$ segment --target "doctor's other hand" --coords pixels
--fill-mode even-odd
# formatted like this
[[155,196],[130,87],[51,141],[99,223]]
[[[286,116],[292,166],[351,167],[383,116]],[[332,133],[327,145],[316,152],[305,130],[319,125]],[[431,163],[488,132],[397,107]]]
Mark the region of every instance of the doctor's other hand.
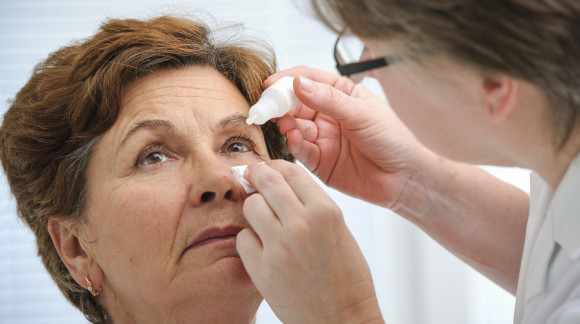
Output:
[[356,84],[347,78],[331,72],[301,66],[273,74],[263,83],[266,88],[283,76],[294,75],[294,90],[301,103],[287,114],[278,120],[281,133],[287,135],[287,147],[291,153],[326,184],[347,194],[387,208],[393,208],[415,167],[410,168],[425,159],[425,154],[432,154],[419,142],[394,113],[386,101],[372,93],[363,84]]
[[276,160],[261,164],[249,165],[247,178],[258,191],[246,198],[243,208],[244,215],[253,229],[242,230],[237,237],[237,250],[250,277],[259,291],[282,322],[287,323],[356,323],[383,322],[377,300],[369,267],[354,238],[346,226],[340,209],[306,171],[298,165],[282,160]]

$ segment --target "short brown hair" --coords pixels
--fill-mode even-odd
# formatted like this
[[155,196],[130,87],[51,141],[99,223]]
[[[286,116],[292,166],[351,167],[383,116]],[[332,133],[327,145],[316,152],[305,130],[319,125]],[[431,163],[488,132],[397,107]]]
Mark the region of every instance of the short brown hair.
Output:
[[[46,60],[35,67],[32,77],[14,98],[0,128],[0,158],[12,192],[16,198],[18,214],[32,230],[36,237],[38,252],[46,268],[63,293],[92,323],[106,322],[107,315],[96,299],[76,283],[59,257],[48,232],[47,223],[50,216],[66,217],[75,223],[81,219],[85,206],[87,181],[85,175],[91,152],[99,137],[113,125],[119,113],[122,90],[132,81],[162,68],[181,68],[194,65],[211,67],[229,79],[240,91],[250,105],[258,101],[262,91],[262,82],[277,69],[275,59],[271,48],[259,41],[237,40],[230,34],[227,41],[217,41],[206,25],[183,18],[163,16],[151,20],[113,19],[104,23],[93,37],[62,48],[50,55]],[[270,157],[294,161],[285,147],[285,140],[274,123],[267,123],[262,127]]]
[[561,0],[557,1],[541,0],[528,1],[516,0],[435,0],[431,1],[411,0],[406,1],[388,0],[368,0],[362,1],[340,0],[311,0],[314,9],[320,19],[336,31],[346,26],[359,36],[371,39],[396,41],[403,53],[411,57],[418,53],[442,54],[485,73],[504,73],[514,78],[527,81],[543,90],[551,104],[551,122],[554,129],[554,146],[559,149],[566,143],[579,119],[580,99],[580,5],[577,0]]

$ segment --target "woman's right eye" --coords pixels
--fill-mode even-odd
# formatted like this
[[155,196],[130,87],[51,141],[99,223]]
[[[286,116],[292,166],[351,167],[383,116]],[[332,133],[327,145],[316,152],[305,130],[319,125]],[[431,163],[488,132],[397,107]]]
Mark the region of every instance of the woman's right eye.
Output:
[[144,160],[142,161],[141,165],[148,165],[160,163],[164,162],[168,159],[166,155],[162,153],[158,152],[154,152],[146,156]]
[[167,148],[161,145],[152,145],[148,146],[142,151],[137,160],[136,166],[145,166],[158,164],[163,163],[169,160],[170,153]]

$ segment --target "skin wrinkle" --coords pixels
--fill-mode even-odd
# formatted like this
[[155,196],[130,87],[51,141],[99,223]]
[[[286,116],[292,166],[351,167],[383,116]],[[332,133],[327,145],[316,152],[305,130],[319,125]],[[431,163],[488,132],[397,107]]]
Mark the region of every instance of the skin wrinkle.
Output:
[[[119,129],[130,129],[126,147],[118,158],[129,159],[136,153],[135,146],[144,143],[160,140],[159,144],[166,145],[173,151],[172,143],[181,142],[182,151],[174,152],[175,158],[154,166],[134,169],[134,161],[120,163],[122,167],[133,171],[115,173],[119,178],[113,182],[116,196],[147,198],[147,196],[140,196],[135,190],[127,191],[127,185],[141,181],[153,184],[165,182],[156,178],[167,174],[165,170],[176,173],[171,176],[177,179],[187,178],[187,181],[170,181],[166,186],[177,192],[180,197],[175,199],[181,206],[174,205],[173,211],[157,210],[148,211],[152,215],[163,215],[142,230],[142,236],[152,231],[161,233],[161,228],[175,227],[174,238],[168,241],[167,247],[158,260],[152,260],[151,269],[160,269],[158,265],[165,264],[162,271],[169,274],[168,288],[178,290],[183,289],[183,278],[195,278],[184,267],[192,261],[188,256],[186,264],[183,250],[200,230],[214,224],[235,224],[248,227],[242,220],[241,205],[228,200],[221,200],[217,202],[211,202],[200,208],[191,206],[191,199],[197,198],[189,196],[194,193],[198,177],[204,175],[208,169],[216,166],[216,158],[221,160],[220,164],[226,161],[237,161],[239,156],[234,153],[220,154],[229,136],[234,136],[240,132],[251,133],[252,138],[262,139],[260,128],[245,125],[245,116],[248,108],[247,103],[243,101],[246,111],[232,113],[213,122],[207,116],[213,116],[218,112],[207,113],[215,109],[192,108],[196,113],[181,114],[170,112],[165,114],[152,95],[157,93],[150,91],[143,91],[144,97],[134,97],[126,101],[118,121]],[[255,146],[255,153],[243,155],[259,161],[268,159],[264,144]],[[125,253],[123,262],[131,264],[131,268],[137,267],[145,261],[141,256]],[[222,258],[207,258],[207,267],[216,266],[221,269]],[[160,102],[166,106],[182,107],[182,105],[167,99],[163,96],[158,96]],[[217,97],[213,107],[229,107],[230,103]],[[120,211],[134,204],[133,199],[126,199],[118,207]],[[188,102],[204,96],[180,96],[178,96]],[[143,201],[148,205],[161,207],[164,203],[152,201]],[[203,249],[187,250],[187,253],[205,253]],[[179,210],[179,217],[169,217],[171,213]],[[112,129],[112,135],[125,133]],[[220,179],[227,173],[215,173]],[[119,140],[114,141],[117,147],[123,145]],[[137,91],[143,88],[134,86],[130,89]],[[114,199],[113,194],[109,193],[107,200]],[[174,89],[170,87],[161,87],[167,91]],[[221,144],[216,146],[207,139]],[[196,227],[183,225],[196,223]],[[160,76],[155,72],[152,77]],[[194,107],[202,107],[207,105],[197,105]],[[100,146],[109,146],[106,142]],[[160,114],[168,117],[159,118]],[[111,209],[111,214],[118,213]],[[176,72],[177,76],[184,72]],[[226,181],[234,181],[233,177]],[[167,77],[168,73],[160,75]],[[147,107],[144,111],[140,107]],[[130,111],[137,109],[137,113]],[[239,221],[232,221],[234,217]],[[134,259],[129,263],[127,259]],[[156,236],[165,234],[153,234]]]
[[134,134],[138,131],[144,128],[153,127],[163,127],[165,131],[175,131],[175,126],[171,121],[156,119],[158,120],[145,120],[134,123],[128,133],[124,138],[121,143],[121,147],[124,147],[128,139]]
[[[468,247],[464,247],[464,249],[460,249],[461,246],[454,245],[455,248],[450,248],[450,251],[459,258],[463,260],[469,259],[487,268],[497,272],[506,273],[500,265],[494,265],[484,261],[482,255],[469,253]],[[430,220],[422,219],[433,213],[437,214],[438,212],[434,209],[442,209],[449,210],[450,204],[444,208],[442,206],[431,204],[429,209],[422,213],[423,216],[415,215],[414,221],[420,228],[424,227],[423,222],[428,222]],[[432,202],[441,200],[435,199],[436,195],[446,196],[446,189],[439,185],[436,188],[439,188],[438,192],[427,190],[423,190],[425,194]],[[458,211],[454,214],[461,218],[457,221],[461,222],[461,219],[468,218],[465,210],[460,203],[452,200],[452,206]],[[477,225],[472,225],[468,232],[471,233],[477,233]],[[457,237],[449,236],[446,238],[451,241],[458,239]],[[437,233],[433,232],[429,236],[439,236]],[[428,188],[430,186],[422,185],[423,188]],[[454,176],[453,174],[449,181],[453,180]],[[412,186],[417,190],[419,186]],[[459,237],[461,233],[455,233]],[[474,227],[476,231],[473,230]]]
[[[206,90],[204,95],[217,99],[233,98],[226,104],[242,113],[247,113],[247,105],[257,101],[262,91],[261,83],[277,69],[274,51],[265,42],[246,37],[234,26],[214,31],[202,22],[181,17],[161,16],[145,20],[131,19],[107,19],[90,38],[65,44],[35,66],[30,77],[16,94],[5,114],[0,131],[2,164],[16,200],[18,216],[33,231],[41,261],[64,296],[93,323],[122,322],[131,317],[120,311],[120,317],[112,316],[107,310],[121,304],[113,300],[105,305],[104,301],[114,290],[107,286],[100,298],[95,298],[87,291],[84,277],[89,270],[94,287],[111,284],[111,273],[122,279],[112,284],[125,288],[124,303],[126,307],[153,291],[160,280],[143,279],[156,270],[162,271],[161,263],[166,261],[170,240],[155,245],[155,235],[163,231],[162,225],[171,226],[172,221],[154,220],[147,222],[142,218],[155,214],[167,218],[169,214],[164,212],[180,207],[177,203],[161,208],[148,206],[154,203],[164,203],[158,197],[167,189],[174,193],[187,187],[179,181],[167,181],[169,177],[154,177],[157,172],[135,172],[133,157],[123,164],[108,152],[95,163],[103,172],[89,179],[89,164],[94,161],[96,146],[102,146],[104,134],[120,125],[127,131],[130,123],[123,124],[121,108],[127,103],[128,86],[158,72],[195,69],[191,82],[180,82],[179,87],[195,85]],[[276,125],[270,124],[251,137],[262,146],[264,141],[273,157],[294,160],[284,146],[285,139],[278,133]],[[98,268],[105,252],[112,250],[108,261],[127,264],[130,271],[108,271],[109,278]],[[243,318],[248,321],[255,313],[255,304],[248,308],[226,296],[231,308],[245,313]],[[228,85],[225,91],[215,91],[207,71],[219,76]],[[99,232],[95,229],[101,220],[112,219],[111,210],[126,221],[108,221],[110,229]],[[220,155],[219,160],[248,165],[258,158],[248,153],[249,160]],[[185,110],[214,111],[220,108],[207,102],[191,105]],[[101,193],[92,186],[102,181],[103,173],[116,178]],[[137,180],[144,186],[142,192],[126,190],[130,178]],[[177,291],[172,295],[150,299],[155,307],[177,297]],[[229,277],[222,271],[223,280],[216,284],[210,294],[219,293]],[[117,236],[111,235],[119,224],[136,225]],[[114,207],[110,197],[128,194],[128,198]],[[176,140],[143,133],[142,140]],[[183,293],[189,296],[198,295],[206,283]],[[192,118],[190,113],[171,120],[177,125]],[[168,106],[169,115],[177,107],[165,98],[159,102]],[[133,203],[135,214],[117,208]],[[145,307],[136,310],[135,317],[153,309]],[[188,91],[193,99],[203,99],[203,94]],[[181,322],[190,320],[191,313],[182,312]],[[218,35],[236,35],[235,39],[221,40]],[[151,155],[146,162],[164,162],[166,158],[154,159]],[[216,315],[228,315],[229,310],[223,307]],[[197,178],[177,174],[187,182]],[[213,272],[205,272],[206,279],[216,278]],[[195,220],[189,219],[186,226],[196,226]],[[130,293],[143,285],[141,294]],[[218,167],[229,171],[226,165],[213,163]],[[223,173],[214,173],[215,178],[223,179]],[[228,152],[244,151],[234,146]],[[69,232],[60,227],[60,223],[71,228]],[[161,288],[158,296],[170,293]],[[196,127],[197,121],[190,121],[190,127]],[[175,100],[180,99],[182,94],[175,93]],[[102,249],[106,242],[112,249]],[[132,242],[126,237],[134,233]],[[114,250],[120,257],[114,260]],[[144,251],[151,257],[141,257]],[[132,244],[136,249],[127,251]],[[154,117],[142,115],[132,117]]]

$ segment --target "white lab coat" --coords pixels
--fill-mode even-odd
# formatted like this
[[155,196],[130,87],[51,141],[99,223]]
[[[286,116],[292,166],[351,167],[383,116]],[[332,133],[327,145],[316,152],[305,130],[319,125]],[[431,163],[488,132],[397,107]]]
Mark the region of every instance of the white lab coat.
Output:
[[531,202],[523,255],[516,296],[515,324],[580,324],[580,154],[572,162],[555,192],[534,172],[531,176]]

